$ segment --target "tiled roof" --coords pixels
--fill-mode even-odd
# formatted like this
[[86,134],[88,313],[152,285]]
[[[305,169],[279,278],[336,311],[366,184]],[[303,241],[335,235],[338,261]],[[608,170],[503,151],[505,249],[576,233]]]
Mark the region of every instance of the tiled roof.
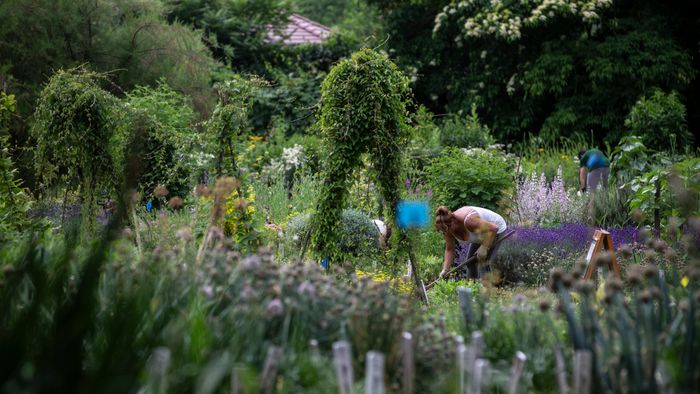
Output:
[[268,31],[268,39],[272,42],[277,42],[282,41],[283,44],[292,45],[314,43],[323,43],[331,33],[331,29],[327,27],[296,14],[289,15],[289,24],[278,32]]

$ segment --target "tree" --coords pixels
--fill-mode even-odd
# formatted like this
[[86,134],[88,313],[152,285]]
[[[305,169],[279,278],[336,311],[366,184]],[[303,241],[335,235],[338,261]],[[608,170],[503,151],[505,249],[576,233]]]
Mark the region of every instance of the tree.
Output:
[[624,116],[633,105],[636,98],[649,93],[655,86],[667,91],[676,90],[690,104],[698,102],[695,76],[697,65],[692,56],[698,37],[694,19],[685,2],[676,1],[672,4],[649,1],[634,2],[624,1],[469,1],[435,2],[418,0],[409,2],[366,0],[384,11],[391,36],[390,47],[396,51],[397,62],[414,74],[416,97],[436,112],[466,112],[476,103],[480,115],[500,138],[517,139],[527,132],[542,132],[543,137],[553,138],[575,134],[593,135],[615,142],[624,132]]

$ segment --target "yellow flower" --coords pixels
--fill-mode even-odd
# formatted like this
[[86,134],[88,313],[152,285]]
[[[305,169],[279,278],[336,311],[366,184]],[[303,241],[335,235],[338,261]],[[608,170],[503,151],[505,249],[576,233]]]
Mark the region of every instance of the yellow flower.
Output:
[[685,275],[684,275],[681,280],[681,283],[682,287],[686,288],[689,283],[689,277]]
[[258,142],[262,141],[263,137],[262,136],[258,136],[250,135],[248,138],[249,141],[255,143],[253,142]]
[[255,210],[254,206],[250,205],[248,205],[247,208],[247,213],[251,215],[255,212]]
[[538,152],[544,152],[544,148],[538,148]]

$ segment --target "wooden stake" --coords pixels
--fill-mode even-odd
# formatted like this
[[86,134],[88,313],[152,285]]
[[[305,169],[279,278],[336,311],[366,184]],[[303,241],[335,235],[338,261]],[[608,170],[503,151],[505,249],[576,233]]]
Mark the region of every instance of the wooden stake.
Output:
[[269,346],[261,378],[261,392],[266,394],[274,392],[275,384],[277,373],[282,356],[283,353],[282,348],[275,346]]
[[366,356],[365,390],[365,394],[385,394],[384,379],[384,364],[385,358],[382,353],[375,351],[369,351]]
[[474,364],[474,371],[472,377],[469,394],[481,394],[484,385],[488,379],[489,367],[489,362],[484,359],[477,359]]
[[559,394],[568,394],[569,389],[568,388],[566,372],[566,368],[561,348],[558,344],[554,346],[554,351],[556,371],[557,383],[559,387]]
[[148,369],[150,376],[151,393],[160,394],[164,394],[168,392],[167,387],[167,371],[169,367],[171,359],[171,351],[166,347],[158,347],[154,349],[152,354],[148,363]]
[[483,334],[481,331],[474,331],[471,335],[471,345],[473,349],[475,354],[475,358],[483,358],[484,353],[485,349],[485,344]]
[[230,394],[243,394],[243,388],[241,382],[241,370],[244,368],[238,367],[232,368],[230,386]]
[[518,383],[522,375],[524,367],[527,357],[523,352],[517,351],[513,359],[513,363],[511,369],[511,373],[508,386],[508,394],[517,394]]
[[588,350],[579,350],[574,353],[573,366],[574,377],[573,386],[573,390],[574,394],[590,394],[591,384],[592,360],[592,352]]
[[333,351],[334,357],[333,361],[335,369],[340,394],[352,394],[353,378],[353,371],[351,359],[351,349],[349,343],[346,341],[338,341],[333,344]]
[[472,300],[472,292],[470,288],[463,287],[459,287],[457,290],[460,308],[464,317],[467,327],[469,327],[473,321]]
[[405,394],[414,394],[414,385],[415,377],[413,347],[413,340],[411,332],[402,332],[402,364],[403,369],[402,384],[403,388],[402,392]]

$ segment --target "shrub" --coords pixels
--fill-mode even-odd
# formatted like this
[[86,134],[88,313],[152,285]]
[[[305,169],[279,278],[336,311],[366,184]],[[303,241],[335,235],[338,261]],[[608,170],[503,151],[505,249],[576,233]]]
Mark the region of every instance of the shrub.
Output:
[[[357,257],[359,256],[369,258],[378,256],[380,249],[378,241],[379,231],[373,222],[370,217],[358,210],[352,209],[345,209],[342,213],[339,225],[339,232],[338,247],[341,253],[351,256]],[[297,236],[300,241],[304,240],[307,232],[310,214],[306,213],[293,217],[288,224],[288,231],[292,237]]]
[[693,137],[688,129],[686,119],[686,108],[679,98],[676,92],[666,93],[658,89],[649,97],[643,97],[636,102],[625,120],[625,126],[630,129],[631,134],[642,136],[645,145],[654,147],[658,150],[671,151],[683,149],[691,144]]
[[566,223],[573,223],[582,221],[586,198],[582,196],[578,197],[572,189],[567,192],[560,168],[556,176],[551,183],[547,183],[544,172],[539,177],[534,173],[517,184],[515,198],[516,208],[514,213],[518,224],[525,225],[551,226]]
[[37,174],[41,177],[44,186],[54,186],[59,180],[73,190],[79,189],[83,200],[90,201],[101,187],[114,188],[116,182],[114,157],[119,148],[114,145],[116,115],[118,111],[117,99],[98,85],[106,79],[104,75],[88,71],[82,68],[67,70],[60,70],[51,77],[39,97],[34,116],[36,121],[30,132],[37,143],[35,154]]
[[491,145],[495,142],[487,125],[482,125],[476,112],[476,107],[472,105],[471,114],[465,118],[454,116],[448,118],[440,127],[440,141],[442,145],[446,147],[465,148],[480,148],[484,149]]
[[473,205],[496,210],[504,197],[511,189],[513,185],[512,168],[509,162],[503,157],[493,152],[476,150],[466,153],[462,149],[448,148],[442,156],[433,160],[427,170],[429,183],[432,188],[434,202],[438,205],[445,205],[453,209],[466,205]]

